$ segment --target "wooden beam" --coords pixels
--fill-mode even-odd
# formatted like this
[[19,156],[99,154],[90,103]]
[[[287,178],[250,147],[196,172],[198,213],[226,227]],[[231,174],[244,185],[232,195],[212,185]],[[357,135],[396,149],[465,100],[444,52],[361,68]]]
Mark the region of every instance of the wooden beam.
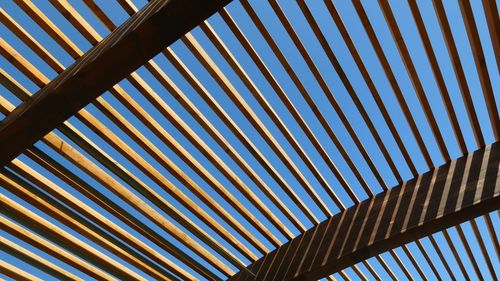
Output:
[[41,89],[29,100],[25,102],[5,118],[0,126],[0,167],[5,165],[31,145],[55,128],[125,77],[207,18],[228,3],[230,0],[153,0],[103,40],[47,85]]
[[[423,174],[376,196],[368,199],[326,220],[268,254],[248,267],[255,275],[255,280],[317,280],[376,255],[433,233],[475,218],[480,215],[500,209],[500,141],[481,149]],[[229,280],[243,280],[242,277],[248,277],[246,272],[239,272]]]

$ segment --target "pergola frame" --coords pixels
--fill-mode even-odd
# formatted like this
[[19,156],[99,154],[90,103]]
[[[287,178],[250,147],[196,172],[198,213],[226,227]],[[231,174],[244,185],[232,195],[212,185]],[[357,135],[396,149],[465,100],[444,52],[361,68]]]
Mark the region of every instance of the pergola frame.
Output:
[[0,124],[0,146],[2,150],[0,154],[0,166],[4,166],[33,144],[120,81],[155,55],[167,47],[218,10],[225,6],[231,0],[212,0],[208,1],[198,0],[181,1],[177,0],[153,0],[135,14],[107,37],[60,74],[31,98],[23,103]]
[[[364,180],[359,181],[370,198],[360,202],[340,173],[330,157],[313,134],[277,82],[271,85],[345,189],[355,205],[347,209],[284,125],[277,127],[291,142],[293,147],[341,211],[334,216],[294,165],[286,165],[302,185],[309,187],[307,191],[328,219],[320,223],[296,195],[292,198],[315,226],[307,230],[284,206],[279,207],[303,233],[296,237],[271,214],[265,214],[289,241],[281,245],[259,222],[253,221],[277,248],[270,252],[256,240],[250,242],[265,255],[259,259],[233,239],[232,235],[222,230],[218,233],[228,238],[233,246],[241,249],[246,257],[255,260],[247,267],[210,237],[169,207],[162,209],[240,270],[235,274],[195,243],[188,242],[190,249],[201,252],[204,258],[232,280],[314,280],[325,277],[381,253],[500,209],[500,142],[485,145],[466,85],[460,84],[479,150],[468,154],[452,105],[415,1],[409,2],[446,107],[463,157],[452,160],[424,92],[388,2],[380,1],[381,8],[404,63],[408,70],[427,119],[446,164],[435,168],[407,106],[403,110],[430,171],[417,175],[416,170],[398,135],[396,141],[415,178],[403,182],[392,159],[388,163],[401,185],[388,189],[347,118],[331,93],[330,101],[384,191],[375,196]],[[149,190],[143,191],[144,184],[87,140],[78,130],[63,122],[74,115],[95,131],[106,130],[92,123],[96,119],[82,109],[109,89],[133,108],[134,104],[115,84],[126,78],[143,93],[150,91],[142,79],[132,71],[143,65],[165,85],[169,83],[150,59],[161,51],[194,86],[198,81],[167,47],[180,38],[235,103],[245,110],[245,115],[283,162],[288,163],[287,155],[255,114],[241,98],[224,75],[190,34],[183,36],[198,24],[220,52],[228,54],[225,58],[276,124],[282,122],[217,36],[204,21],[217,10],[261,70],[266,68],[229,15],[223,8],[230,0],[153,0],[128,20],[100,42],[82,56],[72,65],[47,84],[43,79],[38,80],[41,89],[31,97],[5,73],[0,73],[0,83],[20,95],[24,102],[15,109],[0,97],[0,111],[7,116],[0,124],[0,167],[8,167],[23,175],[23,164],[13,159],[22,153],[50,166],[56,166],[32,145],[40,139],[56,150],[60,146],[60,153],[74,164],[89,171],[96,167],[51,131],[57,128],[107,168],[158,206],[171,206]],[[500,123],[494,97],[469,2],[460,1],[462,12],[466,18],[465,22],[494,134],[497,141]],[[77,253],[82,246],[37,220],[35,214],[20,211],[22,207],[2,196],[1,213],[27,226],[31,225],[39,233],[55,235]],[[24,190],[29,184],[7,170],[3,170],[0,183],[52,215],[72,223],[65,215],[36,200],[37,194]],[[28,263],[59,276],[71,275],[65,270],[6,241],[0,241],[0,249],[19,256]],[[277,2],[272,1],[271,5],[295,44],[325,93],[330,91]],[[328,124],[314,108],[314,102],[293,72],[291,78],[320,122],[341,152],[358,179],[362,177]],[[132,247],[123,252],[111,247],[112,252],[159,277],[176,278],[156,264],[135,259]],[[333,53],[326,52],[372,133],[378,134]],[[385,59],[382,64],[387,75],[394,78],[360,1],[354,1],[354,6],[379,56]],[[108,272],[125,279],[135,274],[86,249],[82,258],[101,265]],[[327,7],[348,46],[359,68],[364,66],[333,4],[327,2]],[[285,68],[288,63],[247,2],[243,1],[243,5],[273,51]],[[483,5],[496,10],[486,14],[496,57],[498,61],[498,15],[494,1],[485,0]],[[299,1],[299,5],[324,50],[328,50],[328,43],[304,1]],[[208,279],[219,279],[198,262],[168,245],[185,262]],[[448,44],[451,39],[441,3],[436,0],[434,4]],[[99,99],[96,103],[130,133],[135,132]],[[116,194],[127,198],[118,183],[110,181],[99,171],[94,176],[116,190]],[[11,276],[23,276],[23,271],[7,264],[0,264]],[[97,277],[107,276],[105,272],[93,272],[92,265],[83,264],[83,270]],[[136,164],[162,182],[163,178],[137,160]],[[177,116],[171,117],[183,133],[191,134]],[[387,161],[390,156],[382,141],[376,137],[377,144]],[[119,150],[120,140],[106,134],[106,141]],[[1,48],[15,63],[24,64],[7,48]],[[166,268],[181,276],[186,273],[167,262]],[[95,228],[88,231],[99,240],[106,234]],[[6,221],[0,221],[0,228],[16,232]],[[217,112],[225,122],[232,122],[222,110]],[[395,91],[401,105],[405,102],[400,91]],[[254,152],[260,163],[268,165],[263,157]],[[154,106],[170,114],[160,102]],[[52,245],[41,245],[57,255]],[[272,73],[266,72],[266,80],[273,82]],[[365,68],[362,74],[364,79],[371,79]],[[78,217],[61,205],[57,208]],[[207,175],[194,163],[198,174]],[[453,61],[453,67],[461,68],[460,62]],[[144,212],[155,218],[153,209]],[[168,139],[161,130],[154,133]],[[272,198],[274,203],[282,204],[279,198]],[[376,94],[377,105],[381,107],[380,97]],[[182,233],[173,231],[175,237],[182,237]],[[136,246],[153,256],[152,251]],[[211,159],[219,159],[206,150]],[[63,259],[75,263],[69,255]],[[147,148],[148,142],[137,137]],[[281,183],[286,183],[278,176],[273,176]],[[253,172],[242,163],[246,172]],[[189,203],[181,194],[176,196]],[[195,90],[204,93],[203,86]],[[388,121],[387,112],[383,111],[384,118]],[[457,52],[452,44],[450,52]],[[394,135],[393,123],[389,128]],[[240,139],[247,141],[238,131]],[[250,141],[245,145],[253,149]],[[88,227],[75,224],[75,228]],[[492,223],[487,221],[490,232]],[[224,164],[218,164],[226,172]],[[369,89],[376,93],[372,84]],[[400,86],[391,84],[395,90]]]
[[[247,268],[256,275],[255,280],[318,280],[373,256],[429,235],[433,233],[478,217],[500,208],[500,141],[430,171],[362,202],[317,225],[266,255]],[[248,272],[241,272],[233,276],[229,280],[247,280]]]

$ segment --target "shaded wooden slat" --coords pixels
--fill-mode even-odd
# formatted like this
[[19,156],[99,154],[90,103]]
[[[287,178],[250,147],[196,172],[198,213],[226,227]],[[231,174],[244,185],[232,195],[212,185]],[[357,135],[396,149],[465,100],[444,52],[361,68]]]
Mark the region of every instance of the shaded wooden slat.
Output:
[[[299,1],[298,4],[308,23],[319,42],[322,48],[326,54],[330,62],[355,105],[365,124],[368,128],[389,167],[397,181],[401,184],[402,178],[394,162],[387,149],[386,145],[382,142],[382,138],[376,129],[371,117],[368,114],[365,107],[358,96],[339,61],[332,48],[329,44],[323,32],[320,28],[312,13],[304,1]],[[388,189],[380,174],[370,158],[367,158],[368,154],[365,148],[361,146],[360,151],[365,158],[370,168],[381,185],[382,189]],[[354,134],[354,131],[351,127],[350,123],[346,122],[347,120],[343,111],[338,113],[356,144],[360,146],[361,144],[358,136]],[[301,40],[296,40],[297,44]]]
[[[354,192],[331,158],[329,154],[322,145],[312,130],[290,99],[288,95],[284,90],[251,44],[226,9],[222,9],[219,13],[225,22],[245,49],[290,113],[333,173],[342,186],[351,198],[356,198]],[[264,25],[259,25],[262,34],[272,49],[281,64],[285,66],[294,83],[301,92],[305,92],[305,89],[294,72],[291,71],[291,67],[287,67],[288,63],[286,59],[278,48],[274,41],[266,31]],[[212,42],[217,41],[217,36],[210,26],[200,25]],[[252,92],[257,101],[265,108],[267,102],[258,95]],[[222,43],[218,44],[214,43],[221,53]],[[334,201],[337,196],[333,192],[329,194]],[[332,190],[326,189],[327,193]],[[335,202],[340,205],[341,202]]]
[[[334,231],[324,228],[327,235],[322,239],[330,245],[327,251],[320,254],[316,257],[312,267],[305,269],[297,267],[289,269],[293,272],[281,275],[277,279],[290,280],[316,280],[337,271],[384,251],[403,245],[403,250],[408,251],[404,244],[446,228],[474,218],[478,216],[500,208],[500,141],[432,170],[410,181],[416,187],[410,188],[406,182],[391,189],[391,193],[397,194],[397,200],[387,201],[383,204],[387,191],[364,201],[329,219],[333,221],[339,221]],[[384,208],[397,215],[392,217],[389,225],[385,226],[386,229],[374,228],[362,235],[371,237],[371,232],[378,232],[387,233],[384,237],[371,241],[365,238],[353,248],[345,243],[351,238],[348,233],[357,233],[363,228],[364,216],[363,205],[378,205],[382,204]],[[466,163],[465,173],[459,173],[460,181],[452,181],[448,174],[455,173],[457,169],[448,169],[453,164]],[[453,183],[449,190],[441,196],[432,196],[435,186],[448,182]],[[301,244],[308,243],[302,239],[315,232],[319,226],[315,226],[299,237],[292,240],[301,240]],[[284,264],[293,264],[293,259],[285,257]],[[298,248],[294,256],[300,256],[306,253]],[[444,208],[452,199],[454,207],[449,209]],[[436,213],[433,217],[426,216],[428,212]],[[485,186],[485,181],[496,182]],[[420,270],[422,279],[426,277]],[[404,196],[408,199],[398,200]],[[415,261],[414,265],[419,266]]]
[[[486,61],[475,20],[472,10],[471,3],[468,1],[459,1],[460,10],[463,18],[474,60],[480,83],[490,120],[490,122],[494,136],[496,140],[500,140],[500,121],[499,114],[495,98],[495,94],[493,91],[493,86],[491,80],[490,75]],[[498,16],[496,21],[498,24]]]
[[406,162],[410,170],[415,177],[418,174],[416,168],[402,139],[392,120],[379,92],[375,86],[373,79],[366,67],[366,65],[361,56],[348,31],[348,30],[334,4],[333,1],[324,1],[327,8],[330,14],[350,52],[368,87],[372,96],[376,103],[382,115]]
[[410,0],[409,5],[425,50],[428,59],[431,65],[431,68],[438,86],[441,96],[447,112],[449,121],[450,121],[457,141],[462,154],[466,154],[467,150],[464,138],[459,125],[459,120],[456,115],[454,108],[441,71],[438,62],[437,58],[430,41],[428,33],[418,7],[416,0]]
[[[465,267],[463,263],[460,255],[455,247],[453,247],[452,249],[451,247],[452,254],[453,254],[462,274],[465,279],[466,280],[470,281],[471,280]],[[451,238],[448,232],[446,229],[442,232],[445,239],[449,244],[453,243]]]
[[486,249],[486,247],[476,222],[475,220],[471,220],[470,223],[473,230],[474,235],[480,247],[480,250],[483,257],[486,262],[487,267],[489,271],[492,280],[497,279],[495,271],[494,266],[490,258]]
[[483,0],[482,2],[483,8],[487,22],[491,41],[493,47],[493,51],[495,55],[498,70],[500,73],[500,22],[499,13],[496,0]]
[[389,64],[387,57],[384,53],[382,46],[376,35],[373,27],[370,22],[362,3],[358,0],[354,0],[353,4],[358,16],[374,50],[381,65],[390,83],[392,89],[404,114],[406,120],[409,126],[427,165],[429,168],[434,166],[428,150],[419,131],[414,119],[406,102],[400,86],[397,81],[394,73]]
[[480,269],[477,261],[468,242],[465,234],[463,230],[461,225],[457,225],[455,228],[457,231],[460,240],[465,250],[467,256],[473,268],[476,275],[479,280],[485,280]]
[[451,268],[448,262],[440,248],[437,243],[435,239],[434,240],[434,235],[431,235],[428,237],[436,252],[447,272],[449,276],[452,280],[457,280],[457,278]]
[[24,103],[4,120],[0,127],[0,145],[3,149],[0,155],[0,166],[3,166],[47,133],[59,125],[123,78],[146,61],[176,40],[185,33],[229,2],[228,0],[197,1],[177,1],[153,0],[104,40],[88,52],[84,56],[36,94],[30,101]]
[[405,276],[410,280],[415,280],[415,279],[411,274],[408,269],[405,263],[403,263],[403,262],[397,254],[396,251],[390,251],[389,253],[396,263],[400,268]]
[[423,271],[421,267],[420,263],[418,263],[411,253],[409,247],[408,249],[408,245],[404,245],[401,247],[403,251],[408,257],[412,265],[416,270],[422,280],[427,281],[429,280],[426,275]]
[[448,54],[452,62],[454,71],[460,90],[462,98],[465,104],[465,106],[476,142],[479,147],[484,147],[485,145],[484,137],[479,123],[470,91],[459,54],[454,39],[446,13],[443,5],[442,0],[433,0],[433,5],[437,16],[447,49]]
[[[314,101],[311,94],[307,91],[295,72],[286,59],[278,46],[269,33],[257,14],[248,1],[242,1],[242,5],[252,21],[259,30],[270,47],[285,69],[309,107],[313,112],[315,117],[317,118],[321,125],[337,148],[365,191],[370,196],[373,194],[361,173],[344,146],[329,124],[325,116]],[[348,193],[352,200],[356,201],[357,196],[352,191],[345,183],[344,188]],[[322,90],[326,93],[329,93],[329,90],[325,83],[321,83]],[[320,80],[319,73],[315,71],[314,74],[317,80]],[[310,68],[314,68],[312,61],[308,60]],[[285,21],[281,22],[286,26],[288,26]],[[299,43],[297,40],[293,40],[295,44]],[[306,57],[306,51],[301,54]],[[331,95],[327,95],[328,99],[332,97]],[[284,20],[281,16],[279,20]],[[304,50],[302,47],[298,50]],[[296,39],[296,37],[292,37],[292,39]]]
[[411,79],[413,87],[417,95],[419,101],[424,112],[440,151],[443,158],[446,162],[450,161],[450,156],[447,147],[436,120],[432,109],[427,98],[426,94],[411,57],[407,46],[403,39],[402,35],[389,4],[386,0],[380,0],[378,1],[392,36],[395,42],[408,74]]

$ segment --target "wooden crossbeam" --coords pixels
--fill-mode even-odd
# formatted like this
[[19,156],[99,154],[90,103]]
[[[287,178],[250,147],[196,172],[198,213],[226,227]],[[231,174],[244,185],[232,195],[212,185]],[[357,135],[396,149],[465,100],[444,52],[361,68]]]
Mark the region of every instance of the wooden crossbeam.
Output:
[[47,85],[41,89],[29,100],[25,102],[5,118],[0,126],[0,167],[5,165],[27,148],[91,102],[96,98],[150,59],[225,5],[231,0],[152,0],[143,8],[101,42],[93,48]]
[[[317,280],[376,255],[433,233],[461,223],[500,208],[500,142],[497,142],[423,174],[376,196],[368,199],[326,220],[268,254],[248,267],[256,276],[254,280]],[[246,272],[239,272],[229,280],[251,280]]]

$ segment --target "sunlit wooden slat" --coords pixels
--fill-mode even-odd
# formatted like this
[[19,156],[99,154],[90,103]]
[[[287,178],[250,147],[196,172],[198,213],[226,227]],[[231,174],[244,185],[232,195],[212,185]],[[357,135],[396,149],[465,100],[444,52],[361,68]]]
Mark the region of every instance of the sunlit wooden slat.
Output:
[[[130,253],[129,248],[115,239],[86,221],[83,217],[77,215],[72,211],[65,207],[36,188],[8,171],[4,171],[0,176],[0,180],[10,192],[22,198],[45,213],[50,215],[54,218],[103,247],[119,257],[135,266],[150,275],[163,280],[175,279],[171,274],[147,262],[147,260],[140,259],[136,252]],[[88,211],[89,207],[79,200],[72,196],[49,180],[20,161],[15,159],[10,165],[16,172],[28,178],[39,186],[45,191],[58,199],[66,199],[61,201],[72,206],[78,206],[78,209],[86,209],[85,214],[90,214],[111,226],[107,228],[115,229],[119,228],[113,223],[92,210]],[[123,235],[124,231],[120,229],[122,233],[119,237],[127,237],[126,241],[138,241],[135,237],[131,239],[129,234]]]
[[[84,280],[67,271],[51,262],[29,250],[24,248],[9,240],[4,237],[0,237],[0,249],[22,260],[27,263],[32,265],[49,274],[55,277],[63,279],[78,280]],[[34,278],[30,276],[24,276],[24,277]]]
[[[182,38],[183,42],[208,72],[217,82],[228,96],[244,115],[272,149],[302,185],[304,189],[325,215],[328,216],[332,214],[331,210],[327,206],[317,193],[315,189],[309,182],[290,157],[279,143],[270,132],[266,126],[238,92],[216,64],[194,38],[188,34]],[[317,171],[318,181],[327,188],[331,188],[323,177]]]
[[112,259],[91,246],[82,241],[60,228],[36,214],[29,210],[23,206],[2,194],[0,194],[0,201],[2,206],[1,213],[17,221],[39,233],[43,233],[44,237],[54,241],[58,241],[57,243],[63,244],[65,248],[71,249],[73,253],[78,255],[94,264],[95,264],[112,274],[120,278],[131,278],[139,280],[147,280],[125,266]]
[[[172,216],[188,229],[201,235],[202,240],[219,252],[237,265],[239,262],[216,241],[174,207],[158,194],[136,177],[122,167],[116,164],[117,162],[113,160],[99,149],[96,149],[95,152],[101,155],[100,161],[106,161],[117,174],[125,177],[129,183],[143,195],[168,214]],[[208,261],[225,271],[231,270],[225,266],[220,262],[209,256],[204,248],[197,246],[196,242],[192,240],[188,242],[183,238],[184,234],[179,230],[174,228],[174,233],[181,234],[178,238],[181,242],[186,243],[203,252]],[[76,116],[82,117],[81,121],[87,121],[86,126],[96,126],[100,122],[87,122],[91,115],[84,109]],[[121,152],[128,156],[133,150],[127,147],[122,141],[119,145],[115,145],[115,148],[126,149]],[[26,64],[31,65],[18,54],[12,54],[12,57],[21,61]],[[42,81],[49,81],[46,77],[39,73],[37,77]],[[120,139],[107,133],[106,136],[111,137],[115,142]],[[74,133],[75,129],[66,128],[66,133]],[[143,159],[143,164],[137,166],[144,168],[148,166]],[[196,213],[202,216],[207,214],[198,210]],[[131,159],[138,161],[141,157],[136,157]],[[169,184],[169,181],[163,181],[163,183]],[[81,133],[75,133],[79,136],[82,137]],[[189,206],[196,206],[194,203]],[[106,128],[102,125],[102,129]],[[96,131],[101,133],[101,130]],[[80,139],[86,139],[84,137]],[[121,190],[127,190],[125,188]]]
[[[51,130],[119,81],[136,68],[176,40],[182,35],[229,2],[229,0],[211,1],[196,1],[190,2],[178,1],[153,0],[112,33],[104,40],[85,54],[83,59],[77,61],[42,89],[20,108],[9,115],[0,126],[0,140],[1,146],[7,148],[0,155],[0,163],[4,165]],[[19,137],[19,141],[13,142],[11,138]],[[18,5],[22,5],[29,2],[18,1]],[[57,111],[50,109],[57,107]],[[189,13],[189,17],[183,16]]]
[[15,266],[8,263],[2,259],[0,259],[0,270],[1,268],[3,274],[16,280],[29,281],[41,281],[43,280],[39,278]]
[[[133,229],[163,249],[191,266],[202,275],[210,279],[215,279],[205,267],[188,255],[182,252],[175,246],[154,230],[132,215],[126,210],[112,201],[100,192],[99,190],[88,184],[65,167],[52,159],[46,154],[34,146],[27,151],[27,154],[31,159],[74,188],[89,199],[97,204],[102,208],[112,214]],[[0,70],[3,85],[13,90],[21,100],[29,95],[28,91],[21,86],[7,74]],[[163,258],[157,259],[154,254],[151,258],[167,268],[171,268],[175,273],[187,279],[192,279],[189,274],[179,267],[174,263],[168,263],[168,260]],[[6,115],[15,108],[5,100],[1,99],[0,108]],[[142,246],[137,248],[144,253]]]

